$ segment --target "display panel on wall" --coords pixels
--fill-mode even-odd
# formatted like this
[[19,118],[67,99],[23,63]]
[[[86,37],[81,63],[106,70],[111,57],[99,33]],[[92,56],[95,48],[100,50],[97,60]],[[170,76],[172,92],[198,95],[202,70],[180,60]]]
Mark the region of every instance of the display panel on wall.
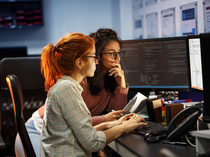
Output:
[[193,35],[197,34],[197,2],[193,2],[193,3],[186,4],[181,6],[180,8],[181,22],[181,27],[182,35]]
[[158,37],[158,16],[157,12],[153,12],[155,13],[150,13],[146,15],[146,28],[147,38],[154,38]]
[[136,39],[142,39],[143,37],[143,16],[141,10],[143,7],[143,0],[132,0],[132,11],[133,27],[133,38]]
[[0,3],[0,29],[7,28],[7,29],[20,28],[40,27],[43,26],[43,4],[42,0],[12,0],[8,1],[4,0],[1,0]]
[[162,33],[162,37],[170,37],[170,36],[172,37],[176,35],[175,20],[175,8],[171,8],[163,10],[161,12],[161,23]]
[[204,31],[207,32],[205,33],[210,32],[210,15],[209,17],[210,13],[210,0],[204,0],[203,3],[204,17]]

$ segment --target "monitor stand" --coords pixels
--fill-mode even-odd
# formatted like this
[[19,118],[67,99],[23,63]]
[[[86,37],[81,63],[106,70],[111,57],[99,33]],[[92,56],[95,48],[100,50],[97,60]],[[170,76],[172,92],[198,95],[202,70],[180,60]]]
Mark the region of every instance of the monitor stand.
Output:
[[203,121],[206,123],[210,123],[210,116],[208,115],[207,117],[206,114],[203,118]]
[[208,150],[209,152],[210,144],[210,131],[208,130],[203,130],[199,131],[194,131],[192,132],[192,136],[195,136],[196,140],[196,152],[200,154],[205,154]]

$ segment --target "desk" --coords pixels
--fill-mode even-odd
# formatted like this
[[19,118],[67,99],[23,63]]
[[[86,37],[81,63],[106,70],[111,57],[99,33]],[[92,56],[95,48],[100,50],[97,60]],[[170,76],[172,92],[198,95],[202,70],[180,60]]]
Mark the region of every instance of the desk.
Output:
[[161,150],[159,149],[165,148],[167,149],[178,156],[179,157],[198,157],[198,155],[196,155],[196,148],[189,145],[185,146],[175,145],[163,144],[162,142],[156,143],[147,143],[144,139],[142,135],[140,135],[131,133],[122,136],[118,138],[114,141],[109,144],[108,146],[113,150],[114,150],[123,157],[134,157],[138,156],[147,157],[159,157],[161,156],[159,152]]

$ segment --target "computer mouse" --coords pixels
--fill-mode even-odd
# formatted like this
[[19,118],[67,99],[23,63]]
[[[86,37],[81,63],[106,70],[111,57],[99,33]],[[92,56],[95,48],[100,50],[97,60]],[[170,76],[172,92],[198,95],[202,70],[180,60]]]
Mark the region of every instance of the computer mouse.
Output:
[[144,136],[145,141],[147,138],[148,138],[160,135],[159,133],[146,133]]

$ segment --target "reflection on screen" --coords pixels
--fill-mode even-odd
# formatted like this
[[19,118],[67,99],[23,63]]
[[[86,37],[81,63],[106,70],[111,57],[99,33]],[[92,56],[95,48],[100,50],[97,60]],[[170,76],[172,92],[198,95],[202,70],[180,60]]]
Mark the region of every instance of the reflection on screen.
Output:
[[202,90],[203,90],[203,83],[202,74],[201,57],[200,40],[199,38],[193,38],[188,40],[189,44],[189,50],[190,66],[191,88]]
[[172,37],[174,38],[151,39],[139,40],[123,41],[123,46],[122,50],[126,52],[124,57],[121,61],[122,67],[125,73],[126,82],[130,87],[137,88],[174,89],[188,89],[188,70],[187,66],[186,45],[186,38],[179,37]]

